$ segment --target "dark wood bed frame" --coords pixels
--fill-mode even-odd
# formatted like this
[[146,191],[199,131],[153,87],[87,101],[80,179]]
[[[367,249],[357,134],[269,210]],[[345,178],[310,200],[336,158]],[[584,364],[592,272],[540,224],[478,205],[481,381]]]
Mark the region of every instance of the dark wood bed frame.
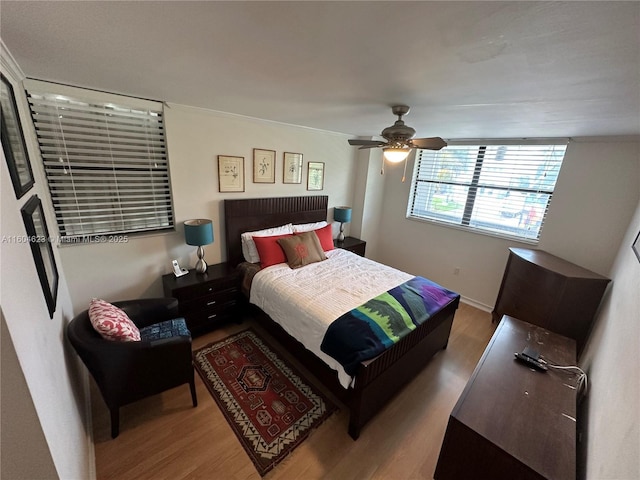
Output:
[[[459,296],[431,318],[378,357],[361,363],[355,378],[355,387],[347,389],[342,387],[335,372],[257,307],[252,306],[264,321],[261,325],[299,360],[338,398],[350,409],[348,433],[356,441],[362,428],[401,388],[418,374],[436,353],[447,346],[454,315],[459,303]],[[327,220],[328,196],[299,196],[291,197],[224,200],[227,261],[235,266],[244,261],[241,245],[241,233],[282,225],[290,222],[296,224]]]

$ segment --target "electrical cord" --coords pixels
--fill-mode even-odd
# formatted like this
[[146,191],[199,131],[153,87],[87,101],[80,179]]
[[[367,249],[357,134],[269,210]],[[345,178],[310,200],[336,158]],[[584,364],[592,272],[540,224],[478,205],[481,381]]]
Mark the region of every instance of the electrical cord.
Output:
[[551,368],[559,370],[570,371],[577,375],[577,390],[583,394],[586,394],[588,387],[588,378],[586,372],[579,367],[574,365],[568,366],[563,366],[551,363],[541,358],[538,360],[549,368]]

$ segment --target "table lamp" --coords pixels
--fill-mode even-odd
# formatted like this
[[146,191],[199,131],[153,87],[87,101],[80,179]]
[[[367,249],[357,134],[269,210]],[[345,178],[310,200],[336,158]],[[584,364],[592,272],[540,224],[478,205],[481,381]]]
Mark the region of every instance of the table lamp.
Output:
[[352,211],[351,207],[345,206],[334,207],[334,220],[340,222],[340,232],[337,238],[338,242],[343,242],[345,237],[344,236],[344,223],[349,223],[351,220],[351,211]]
[[207,265],[204,259],[204,251],[203,246],[213,243],[214,237],[212,221],[207,219],[193,219],[184,222],[186,244],[198,247],[197,252],[198,260],[195,267],[196,271],[201,274],[205,273],[207,269]]

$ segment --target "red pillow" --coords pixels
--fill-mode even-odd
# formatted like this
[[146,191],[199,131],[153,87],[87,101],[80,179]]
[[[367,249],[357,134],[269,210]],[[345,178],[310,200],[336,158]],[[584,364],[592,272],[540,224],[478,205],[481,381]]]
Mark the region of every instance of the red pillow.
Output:
[[[319,229],[313,230],[317,235],[323,250],[324,251],[329,251],[334,249],[334,246],[332,234],[332,226],[333,225],[329,224],[324,227]],[[294,233],[297,235],[305,232]]]
[[279,235],[264,237],[260,237],[254,236],[253,238],[260,260],[261,267],[265,268],[276,264],[288,262],[283,249],[277,242],[278,239],[285,237],[291,236],[294,234],[282,234],[284,235]]

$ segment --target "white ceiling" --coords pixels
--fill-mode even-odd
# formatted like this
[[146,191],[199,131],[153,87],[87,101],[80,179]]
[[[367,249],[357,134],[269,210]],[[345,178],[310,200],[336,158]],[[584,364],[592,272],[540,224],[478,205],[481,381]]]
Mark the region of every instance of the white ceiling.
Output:
[[1,37],[27,76],[337,132],[366,136],[376,135],[395,120],[389,107],[400,102],[412,106],[405,122],[417,130],[417,137],[471,138],[562,137],[640,134],[640,2],[402,2],[398,1],[200,2],[146,1],[114,2],[46,2],[1,0]]

